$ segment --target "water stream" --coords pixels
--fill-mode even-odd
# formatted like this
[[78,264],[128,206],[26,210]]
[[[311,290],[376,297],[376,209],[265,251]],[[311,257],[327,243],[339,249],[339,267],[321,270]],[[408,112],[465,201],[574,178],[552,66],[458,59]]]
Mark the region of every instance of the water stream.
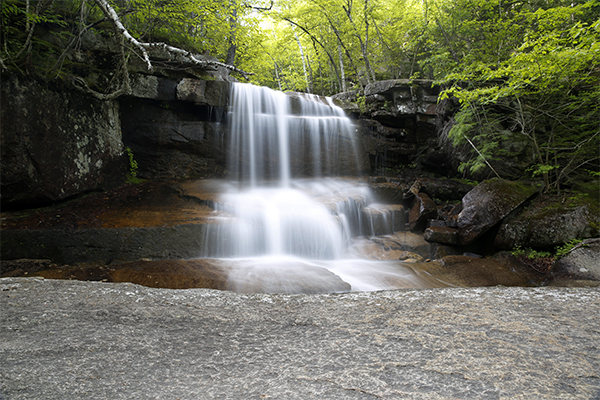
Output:
[[394,221],[388,209],[374,204],[367,186],[358,176],[355,129],[350,119],[329,100],[310,95],[288,95],[262,87],[237,83],[232,85],[231,104],[229,115],[230,145],[228,168],[230,179],[221,185],[221,196],[215,207],[214,223],[209,226],[202,258],[219,258],[231,268],[229,278],[242,292],[247,279],[260,277],[262,290],[274,292],[309,291],[310,285],[331,282],[331,291],[352,290],[377,290],[404,287],[430,287],[444,285],[407,264],[396,262],[369,261],[350,254],[349,249],[356,237],[389,234],[394,232]]

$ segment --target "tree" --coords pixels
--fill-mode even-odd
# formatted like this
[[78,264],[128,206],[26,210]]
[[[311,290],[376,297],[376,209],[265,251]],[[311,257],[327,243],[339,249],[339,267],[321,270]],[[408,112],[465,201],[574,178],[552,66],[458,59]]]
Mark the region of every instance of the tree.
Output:
[[[131,57],[139,57],[145,64],[148,70],[152,70],[156,61],[168,55],[168,63],[183,68],[208,69],[219,67],[228,69],[247,78],[247,73],[231,64],[200,56],[199,53],[220,53],[225,59],[228,49],[225,44],[233,45],[252,28],[252,23],[247,24],[248,29],[237,29],[231,20],[223,17],[239,15],[235,3],[226,2],[222,3],[205,0],[52,0],[38,1],[34,8],[28,0],[8,0],[2,3],[2,55],[0,64],[4,69],[13,68],[22,72],[50,79],[70,76],[74,85],[102,99],[112,99],[130,91],[128,68]],[[77,74],[76,70],[90,67],[78,65],[77,48],[82,36],[91,29],[114,36],[119,47],[120,60],[117,66],[117,78],[112,82],[117,84],[110,89],[110,93],[91,89],[86,80]],[[40,38],[49,35],[55,38],[51,42]],[[34,34],[37,29],[48,33],[38,36]]]
[[[533,175],[541,177],[545,189],[560,191],[563,183],[587,170],[598,171],[600,134],[600,19],[591,24],[582,23],[593,4],[584,4],[574,7],[557,7],[537,10],[523,15],[532,24],[520,45],[505,62],[489,64],[480,63],[463,72],[446,76],[454,85],[444,95],[457,97],[462,105],[450,134],[456,145],[469,139],[480,154],[467,166],[472,172],[482,168],[485,162],[493,162],[499,135],[516,134],[526,138],[532,147],[535,156],[530,169]],[[501,125],[504,129],[489,129],[495,125]]]

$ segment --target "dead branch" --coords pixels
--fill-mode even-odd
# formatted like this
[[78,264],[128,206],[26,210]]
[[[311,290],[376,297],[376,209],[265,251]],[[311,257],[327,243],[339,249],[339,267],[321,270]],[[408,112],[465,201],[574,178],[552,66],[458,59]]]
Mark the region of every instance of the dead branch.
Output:
[[143,59],[149,71],[153,71],[153,66],[148,53],[149,49],[161,48],[174,55],[179,55],[185,57],[186,61],[201,68],[220,67],[225,68],[231,71],[238,73],[248,80],[248,75],[253,75],[235,67],[235,66],[211,60],[200,60],[189,51],[169,45],[165,43],[148,43],[139,41],[131,35],[122,23],[117,13],[107,0],[94,0],[105,15],[111,22],[118,33],[124,37],[126,41],[132,45],[140,51]]

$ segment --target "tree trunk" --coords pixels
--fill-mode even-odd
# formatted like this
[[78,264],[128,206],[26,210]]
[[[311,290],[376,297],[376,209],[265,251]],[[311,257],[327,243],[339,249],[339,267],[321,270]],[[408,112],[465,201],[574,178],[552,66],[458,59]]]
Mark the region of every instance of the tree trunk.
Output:
[[306,82],[307,88],[307,93],[312,93],[310,80],[307,71],[306,62],[302,45],[300,41],[299,37],[296,32],[294,32],[297,43],[298,44],[302,62],[303,70]]
[[338,44],[338,52],[340,67],[341,76],[342,84],[342,92],[346,92],[347,90],[345,77],[345,73],[342,54],[341,45]]
[[235,57],[237,48],[236,41],[237,14],[237,5],[235,0],[231,0],[232,10],[229,20],[230,30],[229,42],[229,46],[226,58],[224,63],[233,66],[235,65]]

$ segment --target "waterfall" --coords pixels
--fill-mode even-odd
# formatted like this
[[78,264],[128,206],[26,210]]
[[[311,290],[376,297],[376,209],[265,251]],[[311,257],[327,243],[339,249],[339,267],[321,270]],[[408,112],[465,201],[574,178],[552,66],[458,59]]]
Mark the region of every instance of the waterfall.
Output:
[[229,130],[228,181],[221,184],[219,199],[215,202],[213,223],[207,225],[202,257],[219,258],[231,268],[227,279],[242,292],[246,283],[260,275],[261,290],[274,291],[308,292],[325,282],[335,291],[346,286],[352,290],[376,290],[398,287],[421,287],[428,284],[409,267],[403,267],[397,262],[368,261],[350,256],[349,248],[357,236],[391,234],[400,224],[397,214],[402,213],[393,206],[373,205],[367,185],[360,182],[356,148],[355,128],[344,112],[329,99],[303,94],[286,94],[262,87],[236,83],[232,87],[228,122]]
[[331,102],[313,95],[291,96],[263,87],[237,83],[232,85],[232,103],[229,114],[230,144],[228,166],[232,188],[224,193],[215,208],[230,217],[212,227],[206,248],[213,249],[207,255],[222,257],[242,257],[272,255],[286,255],[317,259],[337,259],[341,257],[351,237],[360,231],[360,210],[367,202],[368,192],[365,186],[358,186],[356,180],[341,180],[333,177],[344,172],[358,170],[353,144],[353,125],[340,108]]

